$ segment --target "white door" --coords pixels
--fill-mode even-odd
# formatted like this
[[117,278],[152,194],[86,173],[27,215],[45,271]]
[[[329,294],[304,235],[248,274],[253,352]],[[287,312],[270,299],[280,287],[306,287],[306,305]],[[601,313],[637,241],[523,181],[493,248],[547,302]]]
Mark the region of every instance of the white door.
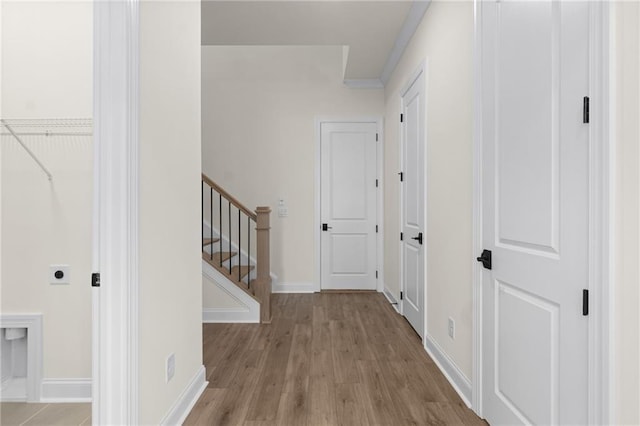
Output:
[[321,220],[323,229],[321,233],[321,289],[346,289],[373,290],[377,289],[376,278],[376,208],[377,166],[376,155],[377,123],[344,123],[322,122],[321,127]]
[[587,424],[588,377],[587,352],[588,317],[583,315],[583,291],[588,285],[588,176],[589,125],[583,122],[583,97],[588,96],[589,80],[589,4],[585,2],[544,2],[488,1],[482,3],[483,133],[483,246],[492,252],[492,269],[483,269],[482,291],[483,333],[483,413],[491,425],[508,424]]
[[426,244],[425,223],[425,123],[426,116],[425,105],[424,69],[420,70],[402,95],[401,130],[401,153],[402,161],[401,184],[401,202],[402,208],[401,221],[402,297],[402,313],[420,336],[424,338],[425,310],[425,248]]

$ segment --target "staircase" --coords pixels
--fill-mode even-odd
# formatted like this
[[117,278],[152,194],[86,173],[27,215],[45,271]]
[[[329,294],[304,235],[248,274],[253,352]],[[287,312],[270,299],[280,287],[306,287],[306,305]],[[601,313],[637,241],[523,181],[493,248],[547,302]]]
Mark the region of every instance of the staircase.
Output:
[[270,255],[269,238],[271,209],[267,207],[257,207],[255,211],[249,209],[207,176],[202,174],[201,184],[202,204],[202,259],[218,271],[229,281],[260,303],[260,323],[271,323],[271,301],[272,283],[270,273]]

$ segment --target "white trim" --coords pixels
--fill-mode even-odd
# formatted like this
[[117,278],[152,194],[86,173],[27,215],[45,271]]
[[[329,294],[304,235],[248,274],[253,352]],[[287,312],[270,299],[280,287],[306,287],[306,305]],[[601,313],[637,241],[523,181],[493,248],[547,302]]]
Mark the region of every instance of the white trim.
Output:
[[321,291],[321,180],[321,123],[375,123],[379,139],[376,146],[376,175],[379,184],[377,189],[376,216],[378,227],[378,232],[376,236],[376,257],[378,276],[376,288],[380,293],[384,287],[383,281],[384,277],[384,185],[383,177],[384,165],[384,131],[383,118],[379,116],[339,117],[322,116],[316,116],[315,121],[316,146],[315,153],[314,214],[314,229],[315,273],[313,289],[309,289],[306,283],[278,283],[273,286],[273,293],[305,293],[317,291]]
[[27,381],[26,398],[28,402],[39,402],[41,397],[41,389],[43,365],[43,318],[42,314],[2,314],[0,317],[0,328],[27,328]]
[[91,378],[71,379],[58,378],[56,379],[44,379],[42,382],[42,388],[40,402],[45,403],[52,403],[91,402],[91,396],[92,382]]
[[614,112],[611,108],[614,104],[610,102],[610,29],[609,20],[610,4],[606,2],[591,2],[590,40],[590,94],[589,179],[589,285],[590,293],[589,350],[589,373],[588,382],[589,402],[589,424],[610,424],[613,420],[613,362],[612,349],[614,300],[612,280],[613,266],[613,223],[611,219],[615,217],[613,197],[615,193],[613,142],[610,131]]
[[[428,84],[428,60],[424,59],[410,76],[402,88],[399,93],[400,113],[404,114],[403,100],[405,95],[419,78],[424,78],[424,93],[422,93],[425,109],[424,114],[424,159],[423,157],[424,167],[423,171],[424,185],[424,211],[423,224],[424,228],[423,233],[426,238],[423,246],[424,280],[424,291],[423,298],[424,308],[423,331],[422,336],[427,336],[427,291],[428,293],[427,247],[426,240],[428,240],[427,225],[428,188],[427,181],[428,126],[427,119],[428,100],[427,96]],[[398,239],[399,261],[399,277],[400,293],[404,292],[404,275],[403,266],[404,262],[402,246],[403,242]],[[404,169],[403,152],[405,143],[403,134],[402,125],[399,128],[399,171],[403,173]],[[399,199],[400,203],[399,228],[403,233],[404,193],[401,182]],[[404,301],[402,298],[397,305],[397,309],[404,317]]]
[[471,407],[472,389],[471,382],[458,367],[455,363],[436,342],[431,335],[426,335],[424,347],[426,351],[461,398],[468,407]]
[[397,300],[391,292],[385,286],[383,292],[382,292],[392,306],[395,311],[399,314],[400,314],[400,312],[398,308],[398,304],[399,305]]
[[94,149],[96,162],[94,166],[97,180],[98,204],[93,208],[99,211],[94,215],[98,220],[98,251],[95,255],[93,265],[101,274],[102,287],[93,288],[93,390],[92,418],[95,425],[108,424],[129,425],[138,424],[139,387],[138,356],[138,290],[139,286],[138,261],[139,137],[138,133],[139,87],[139,0],[132,0],[124,2],[113,1],[95,2],[94,7]]
[[[473,121],[474,133],[473,138],[472,207],[473,211],[472,218],[472,253],[481,253],[483,244],[482,221],[482,91],[482,66],[481,62],[482,46],[481,0],[474,0],[474,37],[473,44],[474,50],[473,55],[474,85],[473,100],[474,108]],[[482,353],[482,267],[472,256],[470,260],[472,271],[472,384],[471,407],[478,416],[482,418]]]
[[205,368],[202,364],[193,377],[175,402],[169,411],[160,422],[160,425],[182,425],[189,414],[206,388],[208,384],[206,380],[206,372]]
[[235,308],[203,308],[202,317],[202,323],[260,323],[259,314],[259,310],[257,313],[253,312],[246,308],[239,307]]
[[[588,350],[589,364],[589,415],[589,424],[609,424],[613,422],[613,360],[611,339],[613,335],[613,289],[611,276],[613,263],[612,228],[614,184],[613,128],[609,125],[613,121],[614,103],[610,101],[610,41],[609,14],[610,4],[606,2],[592,2],[590,33],[590,89],[591,103],[589,185],[589,281],[590,297],[589,346]],[[482,1],[475,0],[474,17],[474,84],[474,142],[473,247],[476,254],[482,249],[482,160],[481,53],[481,18]],[[474,266],[473,283],[473,385],[472,408],[482,418],[482,320],[481,273],[478,266]]]
[[431,0],[424,1],[413,1],[411,8],[396,39],[383,70],[380,79],[383,85],[387,83],[391,77],[401,58],[406,48],[423,19],[424,15],[431,4]]
[[342,81],[348,88],[355,89],[384,89],[384,83],[379,79],[346,79]]
[[274,285],[272,289],[272,293],[313,293],[319,291],[317,288],[315,283],[307,282],[301,282],[297,283],[291,282],[293,283],[278,283]]
[[234,308],[217,308],[203,307],[203,323],[229,322],[260,323],[260,303],[230,281],[216,269],[203,260],[202,265],[203,276],[207,277],[215,285],[241,306]]

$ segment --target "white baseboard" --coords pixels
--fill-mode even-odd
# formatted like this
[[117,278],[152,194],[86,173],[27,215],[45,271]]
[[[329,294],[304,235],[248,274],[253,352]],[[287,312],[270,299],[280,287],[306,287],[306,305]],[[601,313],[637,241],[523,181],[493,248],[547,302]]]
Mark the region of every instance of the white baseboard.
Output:
[[205,367],[201,365],[198,370],[181,394],[160,423],[162,425],[182,425],[185,420],[195,405],[207,386]]
[[240,308],[204,308],[203,310],[202,319],[203,323],[260,323],[259,310],[252,310]]
[[40,402],[47,403],[60,403],[83,402],[92,402],[92,397],[91,393],[92,389],[92,381],[90,378],[72,379],[65,379],[58,378],[54,379],[43,379],[41,387],[41,393]]
[[399,305],[397,300],[391,292],[385,286],[384,289],[383,293],[384,295],[392,306],[396,311],[396,312],[400,313],[399,309]]
[[453,361],[442,349],[431,336],[427,335],[425,339],[425,349],[455,390],[459,395],[467,406],[471,409],[472,389],[471,383]]
[[303,282],[301,283],[277,283],[273,285],[272,289],[272,293],[313,293],[317,291],[315,284],[307,282]]

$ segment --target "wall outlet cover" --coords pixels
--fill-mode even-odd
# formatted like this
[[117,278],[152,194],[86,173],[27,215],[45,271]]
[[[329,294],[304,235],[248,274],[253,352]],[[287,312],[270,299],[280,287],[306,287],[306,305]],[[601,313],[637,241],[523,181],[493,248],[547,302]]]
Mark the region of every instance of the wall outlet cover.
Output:
[[175,373],[175,354],[173,353],[167,357],[166,362],[166,383],[167,383],[174,377]]
[[448,319],[448,332],[449,336],[451,339],[455,339],[455,322],[450,316]]

